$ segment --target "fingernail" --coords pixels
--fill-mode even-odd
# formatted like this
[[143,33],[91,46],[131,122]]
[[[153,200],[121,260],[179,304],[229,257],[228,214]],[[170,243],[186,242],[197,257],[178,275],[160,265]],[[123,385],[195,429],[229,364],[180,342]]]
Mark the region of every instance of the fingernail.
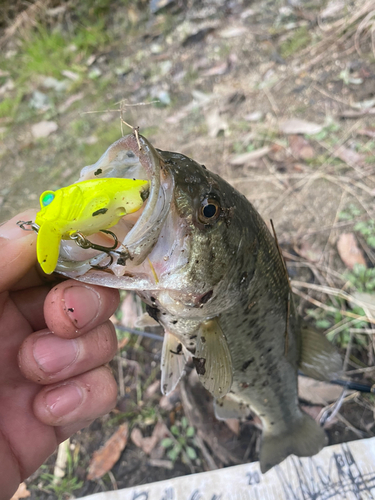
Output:
[[81,329],[94,319],[98,314],[100,302],[99,295],[93,290],[87,287],[81,286],[72,286],[64,290],[65,307],[65,311],[75,327]]
[[57,417],[61,417],[66,415],[70,413],[78,407],[79,407],[83,400],[83,396],[82,392],[80,388],[74,384],[70,383],[56,388],[51,390],[46,393],[45,398],[46,405],[49,410],[53,416]]
[[42,370],[47,373],[57,373],[72,364],[77,359],[79,350],[77,341],[73,339],[63,339],[49,333],[45,335],[38,337],[33,346],[33,353],[35,361]]

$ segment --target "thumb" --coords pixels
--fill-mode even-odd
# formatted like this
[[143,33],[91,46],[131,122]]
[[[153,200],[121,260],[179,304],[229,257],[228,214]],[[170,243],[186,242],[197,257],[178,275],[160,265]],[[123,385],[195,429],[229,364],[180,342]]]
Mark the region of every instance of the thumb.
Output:
[[35,219],[36,210],[28,210],[14,217],[0,226],[0,293],[11,288],[16,283],[27,273],[36,262],[36,244],[37,236],[34,231],[26,231],[17,226],[17,221],[27,221]]

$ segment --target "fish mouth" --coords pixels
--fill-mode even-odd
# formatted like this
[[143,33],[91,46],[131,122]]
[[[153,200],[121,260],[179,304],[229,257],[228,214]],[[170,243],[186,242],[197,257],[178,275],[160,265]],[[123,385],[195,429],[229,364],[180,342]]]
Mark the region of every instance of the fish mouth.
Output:
[[[56,270],[67,276],[92,283],[102,284],[104,279],[106,286],[113,286],[119,288],[118,278],[122,276],[132,276],[130,270],[142,264],[150,253],[157,242],[166,218],[169,212],[173,193],[173,180],[163,167],[164,163],[163,159],[148,141],[142,136],[129,134],[111,145],[95,164],[84,167],[77,182],[103,178],[119,178],[142,179],[149,181],[149,194],[141,209],[134,213],[125,215],[116,225],[111,227],[110,231],[114,233],[119,244],[116,250],[111,252],[101,252],[93,249],[83,250],[74,241],[68,240],[61,241],[60,254]],[[104,247],[111,247],[113,243],[106,234],[100,233],[88,237],[89,240]],[[105,268],[105,278],[102,275]],[[113,278],[113,284],[111,280],[111,274]]]

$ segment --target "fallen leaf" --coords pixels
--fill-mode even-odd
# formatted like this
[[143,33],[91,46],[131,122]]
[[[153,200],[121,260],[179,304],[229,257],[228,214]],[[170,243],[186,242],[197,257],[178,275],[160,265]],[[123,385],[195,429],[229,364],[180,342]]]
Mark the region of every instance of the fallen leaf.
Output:
[[340,396],[342,392],[343,388],[340,386],[328,383],[329,382],[318,381],[308,377],[300,376],[298,378],[298,394],[299,398],[311,404],[316,405],[322,405],[324,406],[337,400]]
[[149,437],[143,437],[143,435],[139,428],[134,428],[131,433],[131,439],[134,444],[138,447],[142,449],[145,454],[149,455],[155,447],[165,436],[169,434],[168,430],[164,423],[158,422],[155,426],[152,435]]
[[80,100],[84,97],[84,93],[83,92],[79,92],[81,93],[74,94],[69,97],[63,104],[59,106],[59,112],[62,113],[66,111],[72,104]]
[[271,146],[265,146],[265,147],[246,153],[241,154],[233,156],[229,158],[229,162],[232,166],[249,165],[259,159],[267,155],[271,150]]
[[323,129],[323,125],[318,124],[300,119],[294,118],[283,121],[280,124],[279,129],[281,133],[288,134],[306,134],[313,135],[319,133]]
[[375,138],[375,127],[370,127],[372,128],[361,129],[357,131],[357,134],[362,135],[364,135],[371,138]]
[[96,480],[101,478],[105,474],[112,469],[112,468],[118,460],[127,443],[128,437],[128,424],[124,423],[119,428],[106,442],[100,449],[94,452],[93,457],[89,465],[87,479],[90,480]]
[[228,128],[228,123],[220,116],[219,109],[215,108],[206,113],[206,117],[205,115],[208,131],[208,136],[215,138],[221,132],[226,132]]
[[226,28],[219,33],[219,35],[223,38],[232,38],[244,35],[244,34],[249,33],[249,29],[245,26],[234,26],[232,27]]
[[329,2],[325,8],[321,11],[320,16],[321,19],[325,19],[335,17],[342,13],[343,9],[345,9],[346,6],[345,1],[341,0],[334,0]]
[[291,151],[294,157],[298,159],[304,160],[313,158],[315,156],[315,152],[313,148],[307,139],[306,139],[300,135],[289,135],[289,143]]
[[365,156],[351,149],[347,148],[343,146],[341,146],[335,150],[335,156],[339,158],[344,162],[351,166],[354,165],[358,165],[364,162]]
[[233,433],[237,436],[239,435],[240,425],[239,419],[233,418],[229,419],[224,420],[224,422]]
[[337,247],[340,258],[349,269],[353,269],[356,264],[360,264],[366,266],[366,261],[364,257],[362,252],[358,246],[357,241],[353,233],[342,233],[337,242]]
[[356,118],[361,116],[370,115],[374,115],[375,113],[375,107],[371,107],[373,108],[366,109],[362,109],[358,111],[353,109],[345,110],[339,114],[340,117],[349,118]]
[[14,494],[10,500],[18,500],[20,499],[29,497],[31,495],[30,491],[27,490],[27,487],[25,483],[23,481],[19,486],[17,490]]
[[58,126],[56,122],[52,121],[42,121],[40,122],[35,124],[31,126],[31,132],[34,138],[38,139],[39,138],[43,138],[47,137],[58,129]]
[[75,81],[79,80],[80,77],[79,74],[76,73],[70,70],[64,70],[60,72],[62,73],[61,74],[67,78],[73,81]]
[[255,111],[249,114],[244,117],[245,120],[251,122],[255,122],[260,121],[263,117],[263,112],[261,111]]
[[144,393],[143,398],[145,400],[152,398],[156,393],[160,394],[160,380],[155,380],[153,383],[148,386]]
[[223,75],[228,71],[229,67],[228,60],[224,62],[220,63],[210,68],[203,72],[203,76],[210,76]]
[[319,262],[322,256],[323,251],[321,247],[320,246],[319,242],[315,242],[311,243],[307,241],[303,241],[299,247],[294,248],[297,253],[308,261],[313,262]]

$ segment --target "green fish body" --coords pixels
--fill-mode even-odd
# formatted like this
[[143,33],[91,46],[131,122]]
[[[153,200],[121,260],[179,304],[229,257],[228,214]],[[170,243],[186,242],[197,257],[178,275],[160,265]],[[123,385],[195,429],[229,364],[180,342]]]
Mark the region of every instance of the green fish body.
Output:
[[[134,256],[123,269],[114,262],[111,273],[92,270],[77,277],[82,281],[136,291],[147,304],[148,312],[166,329],[162,353],[162,392],[167,393],[174,389],[183,372],[186,361],[191,356],[202,384],[215,397],[215,410],[218,418],[245,417],[253,410],[262,421],[263,431],[260,455],[261,470],[265,472],[291,454],[307,457],[318,452],[326,443],[325,433],[314,420],[301,411],[298,403],[297,370],[325,380],[341,370],[341,358],[324,337],[305,326],[296,314],[285,267],[276,242],[258,213],[246,198],[220,177],[186,156],[180,154],[155,150],[145,138],[140,137],[141,151],[134,136],[129,135],[112,145],[98,162],[82,171],[81,180],[92,178],[98,168],[106,175],[130,175],[149,180],[151,189],[147,203],[134,228],[125,235],[123,243]],[[69,274],[62,262],[59,271]]]

